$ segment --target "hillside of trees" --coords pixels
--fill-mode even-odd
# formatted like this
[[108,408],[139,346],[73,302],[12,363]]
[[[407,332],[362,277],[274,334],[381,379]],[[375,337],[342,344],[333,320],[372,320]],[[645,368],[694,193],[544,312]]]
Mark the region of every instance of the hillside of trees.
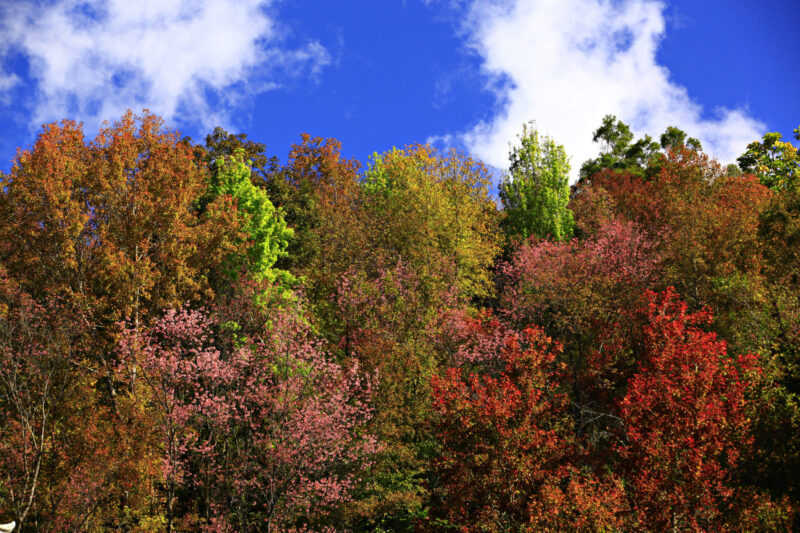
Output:
[[[88,140],[81,124],[68,120],[44,126],[30,147],[19,150],[0,186],[0,523],[14,521],[21,532],[168,531],[459,531],[463,532],[800,531],[800,153],[775,132],[753,141],[735,165],[720,166],[689,133],[670,126],[658,139],[636,138],[626,124],[609,115],[594,133],[599,155],[586,162],[571,162],[563,147],[527,123],[510,145],[509,163],[492,197],[493,170],[466,154],[418,144],[373,155],[367,163],[346,159],[337,140],[302,135],[282,163],[263,144],[217,127],[202,143],[182,137],[153,113],[127,114]],[[580,180],[569,186],[570,165],[580,165]]]

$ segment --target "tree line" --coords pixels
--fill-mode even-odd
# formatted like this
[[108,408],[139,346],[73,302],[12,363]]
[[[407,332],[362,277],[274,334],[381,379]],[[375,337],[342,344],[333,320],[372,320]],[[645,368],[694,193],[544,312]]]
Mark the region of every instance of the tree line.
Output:
[[671,126],[658,138],[636,139],[628,125],[608,115],[593,135],[600,153],[580,167],[580,179],[569,187],[570,160],[563,147],[527,123],[511,148],[496,200],[490,194],[492,170],[468,154],[416,144],[374,155],[365,163],[343,157],[339,141],[302,135],[283,165],[263,144],[217,127],[201,144],[181,136],[148,111],[127,114],[88,140],[80,124],[67,120],[45,125],[30,148],[20,149],[0,188],[0,522],[15,520],[22,531],[781,531],[798,527],[800,454],[800,158],[796,147],[773,132],[751,143],[735,164],[724,167],[703,153],[700,141]]

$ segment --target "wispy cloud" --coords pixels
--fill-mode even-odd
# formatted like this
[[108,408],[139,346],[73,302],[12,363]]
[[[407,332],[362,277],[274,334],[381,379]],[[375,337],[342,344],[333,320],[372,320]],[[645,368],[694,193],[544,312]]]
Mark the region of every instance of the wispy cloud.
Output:
[[[32,124],[67,117],[80,119],[93,127],[103,120],[118,117],[125,108],[148,108],[170,120],[194,123],[207,127],[228,123],[232,109],[253,94],[276,88],[289,79],[299,76],[316,76],[331,61],[327,50],[317,42],[308,42],[291,49],[286,46],[285,33],[273,16],[273,2],[266,0],[57,0],[37,3],[17,2],[0,7],[0,30],[5,40],[0,55],[19,54],[26,58],[35,87],[31,113]],[[2,82],[10,76],[0,71],[0,96],[9,89]]]
[[18,84],[20,80],[18,76],[12,73],[10,74],[5,74],[0,70],[0,104],[7,105],[9,102],[9,96],[10,90]]
[[535,119],[540,130],[565,145],[572,157],[573,179],[583,161],[595,155],[599,149],[591,142],[592,133],[605,114],[615,114],[640,133],[660,134],[669,125],[678,126],[701,140],[707,152],[726,162],[731,161],[745,149],[747,143],[759,137],[766,126],[749,115],[746,109],[702,109],[685,88],[672,81],[668,69],[657,61],[656,51],[665,33],[664,4],[651,0],[450,0],[450,6],[464,16],[463,29],[468,44],[480,57],[488,88],[496,94],[497,108],[492,117],[455,136],[469,149],[491,164],[501,168],[506,166],[509,142],[515,140],[523,122]]

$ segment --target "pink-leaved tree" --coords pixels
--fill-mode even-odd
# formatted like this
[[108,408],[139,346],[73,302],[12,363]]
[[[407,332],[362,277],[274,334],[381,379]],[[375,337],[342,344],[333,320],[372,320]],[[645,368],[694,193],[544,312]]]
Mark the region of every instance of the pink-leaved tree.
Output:
[[131,397],[145,404],[162,442],[162,487],[166,501],[167,531],[180,525],[218,531],[273,531],[316,526],[344,501],[375,450],[375,440],[362,429],[371,414],[370,401],[372,382],[360,373],[356,364],[345,366],[333,362],[320,350],[303,318],[286,304],[270,311],[268,320],[255,335],[224,313],[210,315],[188,309],[168,311],[148,332],[126,331],[121,339],[119,376],[127,382]]

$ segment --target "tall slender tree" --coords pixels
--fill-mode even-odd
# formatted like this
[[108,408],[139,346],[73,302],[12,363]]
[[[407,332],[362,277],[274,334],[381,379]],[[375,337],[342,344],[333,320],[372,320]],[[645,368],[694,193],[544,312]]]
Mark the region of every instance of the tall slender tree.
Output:
[[293,237],[294,231],[287,226],[281,210],[275,208],[264,189],[256,187],[251,181],[251,161],[244,161],[244,150],[238,147],[232,156],[216,159],[205,201],[212,204],[221,197],[229,197],[235,204],[241,226],[244,230],[248,246],[246,252],[228,255],[224,268],[232,278],[242,271],[248,271],[257,280],[279,281],[282,285],[288,287],[296,281],[287,271],[273,267],[279,257],[287,256],[288,241]]
[[564,147],[547,136],[541,137],[532,123],[523,126],[523,133],[518,136],[519,145],[511,147],[509,157],[510,167],[501,184],[499,193],[506,215],[503,228],[510,237],[519,237],[526,239],[531,236],[559,241],[568,239],[572,236],[574,223],[571,211],[567,207],[569,200],[569,161]]

